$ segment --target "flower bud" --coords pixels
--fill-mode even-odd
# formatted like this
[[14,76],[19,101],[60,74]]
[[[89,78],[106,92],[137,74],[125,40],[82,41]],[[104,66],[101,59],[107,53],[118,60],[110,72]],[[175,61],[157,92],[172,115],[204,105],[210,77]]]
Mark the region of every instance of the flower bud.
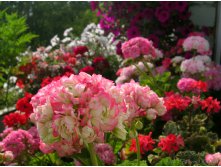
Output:
[[135,124],[135,128],[138,130],[141,130],[143,127],[143,123],[141,121],[137,121]]

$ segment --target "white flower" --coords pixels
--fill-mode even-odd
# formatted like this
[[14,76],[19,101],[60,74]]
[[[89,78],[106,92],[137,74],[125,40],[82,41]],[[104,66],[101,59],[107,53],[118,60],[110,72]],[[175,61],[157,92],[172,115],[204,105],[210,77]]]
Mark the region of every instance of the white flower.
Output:
[[63,36],[68,36],[71,31],[73,31],[73,28],[71,27],[67,29],[66,29],[63,34]]
[[59,43],[60,39],[56,34],[51,40],[52,41],[50,41],[52,46],[54,47],[55,46]]
[[69,37],[67,37],[63,39],[62,42],[63,43],[65,43],[71,41],[71,38]]

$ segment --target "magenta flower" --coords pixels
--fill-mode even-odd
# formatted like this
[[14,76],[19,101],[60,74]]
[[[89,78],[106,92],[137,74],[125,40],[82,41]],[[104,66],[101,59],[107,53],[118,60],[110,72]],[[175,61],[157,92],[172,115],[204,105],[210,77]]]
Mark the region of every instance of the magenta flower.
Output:
[[140,36],[141,33],[140,32],[139,28],[135,26],[133,26],[128,29],[127,30],[127,38],[129,39]]
[[170,17],[170,14],[168,10],[163,7],[157,7],[156,12],[155,10],[155,15],[157,18],[162,24],[168,21]]

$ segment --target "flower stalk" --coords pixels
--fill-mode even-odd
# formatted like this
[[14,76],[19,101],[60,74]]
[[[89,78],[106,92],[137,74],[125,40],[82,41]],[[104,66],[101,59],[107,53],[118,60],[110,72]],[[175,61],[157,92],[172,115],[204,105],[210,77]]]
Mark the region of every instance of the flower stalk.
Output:
[[90,154],[90,156],[91,162],[93,166],[98,166],[98,160],[97,162],[96,152],[95,152],[93,143],[89,143],[88,146],[88,150]]
[[137,155],[137,166],[140,166],[140,161],[141,157],[140,150],[140,145],[138,135],[136,137],[136,141]]

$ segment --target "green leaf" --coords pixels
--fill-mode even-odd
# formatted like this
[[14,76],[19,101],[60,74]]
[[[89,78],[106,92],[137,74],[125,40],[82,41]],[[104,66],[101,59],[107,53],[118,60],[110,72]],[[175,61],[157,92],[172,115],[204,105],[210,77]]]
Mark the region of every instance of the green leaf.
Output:
[[[126,160],[121,163],[116,165],[119,166],[137,166],[137,160],[132,161]],[[147,166],[147,164],[145,160],[141,161],[140,162],[140,166]]]
[[174,160],[169,157],[167,157],[162,159],[157,163],[154,165],[159,166],[183,166],[183,165],[182,161],[178,159],[174,159]]

